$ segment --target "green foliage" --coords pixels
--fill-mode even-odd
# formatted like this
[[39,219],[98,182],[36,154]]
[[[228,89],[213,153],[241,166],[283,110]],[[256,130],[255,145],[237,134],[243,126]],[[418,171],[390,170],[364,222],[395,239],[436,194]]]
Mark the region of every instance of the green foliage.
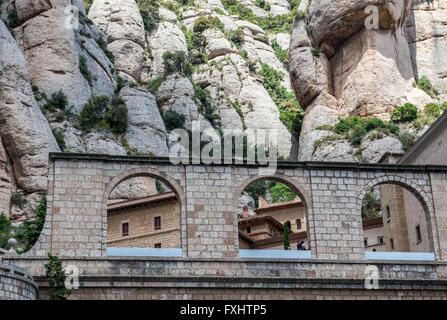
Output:
[[13,235],[11,231],[11,223],[10,221],[3,212],[1,213],[0,214],[0,248],[9,249],[8,245],[8,241]]
[[191,30],[192,31],[186,31],[186,29],[184,30],[186,41],[187,39],[187,44],[188,50],[189,52],[195,49],[196,50],[200,52],[204,52],[207,42],[206,37],[201,33],[197,33]]
[[48,253],[49,263],[45,264],[46,276],[49,284],[52,288],[50,295],[50,300],[66,300],[66,296],[71,294],[72,290],[66,288],[65,285],[66,277],[64,269],[62,267],[62,262],[59,258]]
[[146,86],[146,89],[154,95],[156,95],[157,92],[164,79],[162,78],[164,77],[157,77],[153,79],[149,80]]
[[313,154],[317,150],[319,146],[326,142],[331,141],[335,141],[343,138],[341,135],[337,134],[332,134],[334,135],[330,135],[324,136],[313,143]]
[[122,88],[123,88],[127,85],[127,81],[126,81],[122,78],[119,76],[117,78],[117,86],[114,91],[115,95],[118,95]]
[[320,52],[318,47],[313,47],[311,50],[312,54],[314,57],[318,57],[320,56]]
[[193,82],[194,93],[194,98],[200,101],[199,111],[205,118],[209,120],[213,127],[218,127],[220,123],[217,121],[221,119],[217,113],[217,109],[212,102],[211,95],[209,91],[200,87],[200,86]]
[[65,109],[68,104],[68,100],[64,93],[60,90],[57,92],[52,93],[51,98],[47,99],[46,103],[44,106],[45,109],[51,112],[55,112],[57,109],[61,110],[65,110]]
[[210,28],[215,28],[223,30],[224,26],[222,22],[221,22],[219,18],[208,15],[209,16],[202,16],[197,19],[194,23],[193,28],[194,33],[201,33],[207,29]]
[[[222,3],[226,10],[232,15],[238,15],[240,19],[246,20],[255,24],[267,31],[280,32],[291,32],[295,11],[288,14],[274,16],[270,15],[265,17],[257,17],[249,8],[235,0],[223,0]],[[265,8],[267,9],[268,4],[265,4]]]
[[190,55],[190,60],[193,65],[207,63],[208,59],[207,55],[205,53],[199,52],[195,52]]
[[376,199],[372,193],[368,192],[369,193],[366,193],[364,198],[362,202],[362,206],[361,210],[363,219],[371,219],[375,218],[380,217],[381,204],[380,200]]
[[109,60],[113,63],[115,63],[115,59],[112,52],[107,49],[107,44],[101,37],[96,41],[98,45],[102,50]]
[[405,152],[409,151],[412,146],[413,146],[417,139],[415,135],[409,132],[403,132],[400,136],[399,134],[399,139],[402,144],[402,147]]
[[212,11],[220,15],[224,15],[225,14],[223,10],[217,7],[215,8],[213,8]]
[[53,135],[54,136],[59,147],[63,153],[66,149],[66,145],[64,133],[64,129],[60,128],[51,128]]
[[439,92],[435,89],[430,81],[426,76],[422,76],[421,78],[417,79],[417,81],[412,85],[416,87],[417,87],[425,92],[433,98],[435,96],[439,95]]
[[87,13],[89,11],[91,6],[92,6],[94,0],[83,0],[84,7],[85,7]]
[[290,3],[291,9],[292,11],[297,9],[299,6],[301,2],[301,0],[289,0],[289,5]]
[[160,6],[157,0],[137,0],[136,2],[143,20],[144,25],[146,30],[149,31],[157,27],[159,22],[160,22],[159,11],[159,6]]
[[440,110],[442,113],[446,111],[447,109],[447,101],[445,101],[439,105]]
[[17,228],[16,233],[17,240],[22,248],[19,253],[24,253],[31,249],[38,239],[43,228],[45,222],[47,205],[47,199],[45,193],[41,198],[36,208],[33,212],[37,219],[33,220],[29,220],[24,222]]
[[289,229],[288,224],[286,221],[284,224],[284,241],[283,239],[284,250],[290,250],[290,242]]
[[267,184],[265,180],[259,180],[252,183],[247,187],[245,188],[244,192],[245,192],[254,200],[256,207],[259,207],[259,197],[264,197],[266,196]]
[[175,129],[179,128],[183,128],[185,120],[185,116],[176,112],[177,111],[171,110],[166,110],[162,115],[163,120],[165,124],[167,131],[169,132]]
[[92,82],[94,78],[92,73],[91,72],[88,68],[87,63],[85,56],[81,55],[79,57],[79,68],[81,73],[85,79],[86,79],[90,86],[92,86]]
[[194,0],[179,0],[178,2],[184,6],[194,6],[195,4]]
[[441,114],[440,106],[438,104],[434,103],[428,103],[424,108],[424,113],[429,116],[433,117],[438,118]]
[[236,46],[239,50],[244,41],[244,34],[243,29],[239,27],[238,29],[226,31],[226,36],[228,39],[229,40],[234,43],[235,47]]
[[304,115],[304,113],[296,99],[295,95],[287,90],[281,83],[283,77],[283,73],[261,62],[261,69],[259,73],[263,78],[264,86],[277,106],[280,113],[280,118],[281,120],[291,133],[295,135],[298,140]]
[[282,49],[280,45],[278,44],[276,39],[274,39],[271,43],[271,47],[273,48],[278,59],[283,63],[284,66],[288,71],[289,67],[289,60],[288,62],[289,57],[288,50],[286,50]]
[[128,116],[128,110],[127,106],[124,101],[121,97],[115,96],[112,100],[104,115],[104,119],[107,124],[112,132],[120,134],[125,132],[127,128]]
[[274,182],[270,184],[269,189],[272,199],[272,203],[276,203],[290,201],[294,200],[297,196],[297,195],[291,188],[284,184],[279,182]]
[[7,24],[9,28],[15,28],[19,26],[18,14],[16,10],[12,10],[8,15],[7,20]]
[[192,76],[193,68],[190,61],[189,57],[183,51],[171,52],[168,51],[163,54],[164,66],[164,72],[165,76],[175,73],[180,73],[186,76]]
[[416,119],[418,110],[417,107],[410,103],[406,103],[405,105],[398,107],[394,109],[391,115],[391,120],[394,122],[410,122]]
[[395,125],[386,123],[379,119],[375,118],[365,119],[358,116],[353,116],[353,117],[342,119],[334,126],[333,131],[337,134],[342,136],[348,140],[353,146],[359,146],[363,138],[370,132],[378,129],[388,134],[392,134],[397,135],[399,132],[399,128]]
[[112,132],[120,134],[120,133],[124,133],[127,127],[128,117],[128,109],[123,99],[118,96],[113,97],[111,101],[108,96],[103,95],[101,96],[92,96],[85,105],[84,105],[79,118],[81,129],[86,132],[90,131],[93,127],[98,126],[102,127]]
[[158,180],[156,180],[156,187],[158,194],[162,194],[166,192],[166,191],[163,186],[161,182]]
[[22,194],[16,191],[14,192],[12,192],[10,199],[10,207],[14,206],[13,205],[18,207],[22,209],[24,204],[28,203],[27,202],[27,201],[22,195]]
[[103,114],[107,108],[109,101],[109,97],[104,95],[99,96],[94,96],[89,98],[88,102],[84,105],[80,115],[80,123],[82,131],[89,131],[101,121],[103,117]]

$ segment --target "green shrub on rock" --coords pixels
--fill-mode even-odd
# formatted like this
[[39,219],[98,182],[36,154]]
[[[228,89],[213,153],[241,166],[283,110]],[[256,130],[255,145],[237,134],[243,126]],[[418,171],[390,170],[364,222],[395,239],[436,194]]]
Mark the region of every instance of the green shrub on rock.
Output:
[[223,29],[224,27],[223,23],[221,22],[219,18],[210,16],[200,16],[194,23],[193,29],[194,33],[201,33],[206,30],[206,29],[211,28]]
[[176,111],[172,110],[168,110],[164,112],[162,116],[167,130],[169,132],[175,129],[179,128],[183,128],[185,120],[185,116],[176,112]]
[[119,134],[125,132],[127,127],[128,117],[128,109],[124,101],[121,97],[114,97],[111,102],[110,105],[104,115],[104,119],[108,125],[111,131]]
[[64,93],[60,90],[57,92],[52,93],[51,97],[49,98],[44,106],[45,109],[51,112],[55,112],[57,109],[61,110],[65,110],[65,109],[68,104],[68,100]]
[[410,122],[416,119],[418,110],[417,107],[410,103],[406,103],[405,105],[398,107],[394,109],[391,115],[391,120],[394,122]]
[[418,88],[422,90],[432,97],[432,98],[440,93],[435,89],[430,81],[426,76],[422,76],[421,78],[417,79],[413,86]]
[[102,127],[114,133],[124,133],[127,128],[128,116],[128,109],[123,99],[117,95],[111,99],[107,96],[103,95],[101,96],[94,96],[90,98],[83,108],[79,118],[81,129],[87,132],[96,126]]
[[165,76],[175,73],[180,73],[186,76],[192,76],[193,68],[189,58],[184,51],[170,52],[168,51],[163,54],[164,66],[164,72]]
[[144,24],[146,30],[151,30],[157,27],[159,22],[160,22],[159,11],[159,6],[160,6],[157,0],[137,0],[136,2],[143,20],[143,24]]
[[63,153],[66,149],[66,145],[64,133],[64,130],[60,128],[51,128],[53,135],[54,136],[59,147]]
[[438,104],[434,103],[428,103],[424,108],[424,113],[429,116],[435,117],[436,118],[440,116],[441,114],[440,106]]
[[96,125],[100,122],[107,107],[110,100],[108,96],[103,95],[101,96],[94,96],[90,98],[83,108],[80,115],[80,124],[83,131],[88,131],[92,129]]

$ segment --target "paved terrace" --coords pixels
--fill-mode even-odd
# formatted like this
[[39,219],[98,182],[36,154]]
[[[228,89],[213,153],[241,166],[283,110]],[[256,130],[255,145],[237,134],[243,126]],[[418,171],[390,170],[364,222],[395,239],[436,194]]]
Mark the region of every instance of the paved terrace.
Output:
[[[44,291],[46,287],[43,266],[47,250],[61,257],[65,264],[77,265],[81,278],[81,290],[76,290],[74,296],[80,298],[164,298],[228,298],[235,297],[250,298],[301,297],[321,295],[335,297],[357,295],[391,297],[447,297],[447,166],[415,166],[343,163],[279,162],[275,174],[259,176],[261,166],[246,164],[186,164],[174,165],[166,158],[138,157],[59,153],[50,155],[47,217],[42,234],[33,249],[19,257],[3,259],[29,270]],[[175,192],[180,202],[181,244],[180,257],[108,257],[106,248],[107,200],[113,188],[124,180],[137,176],[150,176],[163,182]],[[298,193],[307,209],[308,232],[311,248],[310,259],[291,258],[243,258],[239,251],[237,219],[235,209],[240,193],[251,183],[259,179],[275,179],[288,185]],[[406,187],[419,199],[426,213],[432,248],[432,261],[400,261],[380,260],[364,256],[361,205],[364,195],[372,186],[391,183]],[[364,290],[365,267],[372,264],[379,268],[380,291]]]

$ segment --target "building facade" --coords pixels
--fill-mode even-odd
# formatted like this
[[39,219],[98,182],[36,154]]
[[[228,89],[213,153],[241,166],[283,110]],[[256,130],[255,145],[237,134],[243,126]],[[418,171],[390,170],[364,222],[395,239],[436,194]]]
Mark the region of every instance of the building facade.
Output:
[[107,212],[107,247],[148,248],[180,248],[180,210],[177,199],[174,193],[168,193],[147,197],[140,199],[120,202],[108,205]]

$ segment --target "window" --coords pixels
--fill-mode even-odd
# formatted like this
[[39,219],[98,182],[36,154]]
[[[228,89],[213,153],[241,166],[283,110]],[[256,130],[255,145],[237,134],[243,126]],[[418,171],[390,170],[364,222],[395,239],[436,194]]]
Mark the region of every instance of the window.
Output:
[[248,234],[252,233],[251,232],[251,227],[247,227],[246,232]]
[[121,227],[122,234],[123,238],[124,236],[128,236],[129,234],[129,222],[122,222]]
[[422,241],[421,232],[420,224],[419,226],[418,224],[415,228],[416,230],[416,235],[417,241],[418,243]]
[[161,243],[156,243],[155,245],[154,243],[154,248],[161,248]]
[[159,215],[158,217],[154,217],[154,230],[158,230],[161,229],[161,218]]
[[297,219],[296,222],[297,229],[300,230],[302,228],[302,224],[301,219]]
[[384,237],[383,236],[379,236],[377,239],[377,243],[382,244],[384,243]]
[[391,250],[394,250],[394,242],[392,238],[390,240]]
[[391,220],[390,212],[390,208],[388,205],[386,208],[386,217],[389,223],[390,218]]
[[364,245],[365,247],[368,246],[368,239],[366,238],[364,238]]

